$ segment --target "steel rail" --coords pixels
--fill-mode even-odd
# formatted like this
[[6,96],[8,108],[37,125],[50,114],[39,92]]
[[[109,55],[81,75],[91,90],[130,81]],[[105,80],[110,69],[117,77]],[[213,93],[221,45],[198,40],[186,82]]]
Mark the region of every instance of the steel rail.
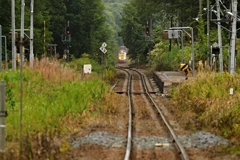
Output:
[[128,130],[128,134],[127,145],[126,152],[124,160],[129,160],[131,151],[132,141],[132,108],[131,93],[131,86],[132,76],[128,71],[127,73],[129,74],[128,83],[128,94],[129,110],[129,119]]
[[129,160],[131,152],[132,140],[132,109],[131,90],[132,76],[127,70],[122,67],[117,67],[117,68],[122,70],[126,72],[128,75],[128,83],[127,87],[128,85],[127,89],[128,101],[129,115],[128,130],[127,144],[124,160]]
[[149,93],[147,88],[146,86],[146,82],[144,77],[142,73],[141,73],[137,70],[133,70],[135,71],[139,74],[142,80],[142,83],[144,87],[144,89],[146,93],[150,99],[151,101],[154,105],[161,117],[169,131],[173,139],[173,143],[175,143],[177,148],[180,152],[181,155],[184,160],[189,160],[188,155],[187,155],[185,150],[181,143],[179,141],[175,133],[170,125],[161,111],[158,106],[153,99]]

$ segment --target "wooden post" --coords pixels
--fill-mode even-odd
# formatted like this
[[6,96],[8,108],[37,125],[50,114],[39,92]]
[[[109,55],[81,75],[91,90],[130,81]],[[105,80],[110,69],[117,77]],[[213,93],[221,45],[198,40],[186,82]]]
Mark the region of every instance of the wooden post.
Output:
[[5,145],[5,119],[7,115],[5,104],[5,83],[6,82],[2,81],[0,83],[0,151],[4,151]]

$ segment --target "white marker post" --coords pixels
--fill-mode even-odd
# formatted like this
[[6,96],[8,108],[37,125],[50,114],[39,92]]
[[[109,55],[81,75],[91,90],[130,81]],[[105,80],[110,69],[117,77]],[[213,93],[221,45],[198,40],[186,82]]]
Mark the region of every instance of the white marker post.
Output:
[[5,83],[6,82],[2,81],[0,83],[0,151],[3,152],[5,148],[5,121],[7,114],[5,104]]

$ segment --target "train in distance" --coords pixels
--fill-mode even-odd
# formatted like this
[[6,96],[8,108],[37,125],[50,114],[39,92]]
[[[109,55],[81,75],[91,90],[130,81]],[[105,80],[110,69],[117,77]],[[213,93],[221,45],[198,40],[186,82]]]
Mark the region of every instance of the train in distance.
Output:
[[127,62],[127,58],[128,48],[127,48],[124,46],[120,46],[119,50],[118,51],[118,63],[126,63]]

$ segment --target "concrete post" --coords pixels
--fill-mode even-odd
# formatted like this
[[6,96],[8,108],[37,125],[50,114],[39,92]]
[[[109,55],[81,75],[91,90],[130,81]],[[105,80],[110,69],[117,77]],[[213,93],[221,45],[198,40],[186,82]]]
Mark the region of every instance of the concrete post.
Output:
[[0,71],[2,71],[2,27],[0,24]]
[[5,145],[5,122],[6,114],[5,99],[5,83],[6,82],[2,81],[0,83],[0,151],[4,151]]

